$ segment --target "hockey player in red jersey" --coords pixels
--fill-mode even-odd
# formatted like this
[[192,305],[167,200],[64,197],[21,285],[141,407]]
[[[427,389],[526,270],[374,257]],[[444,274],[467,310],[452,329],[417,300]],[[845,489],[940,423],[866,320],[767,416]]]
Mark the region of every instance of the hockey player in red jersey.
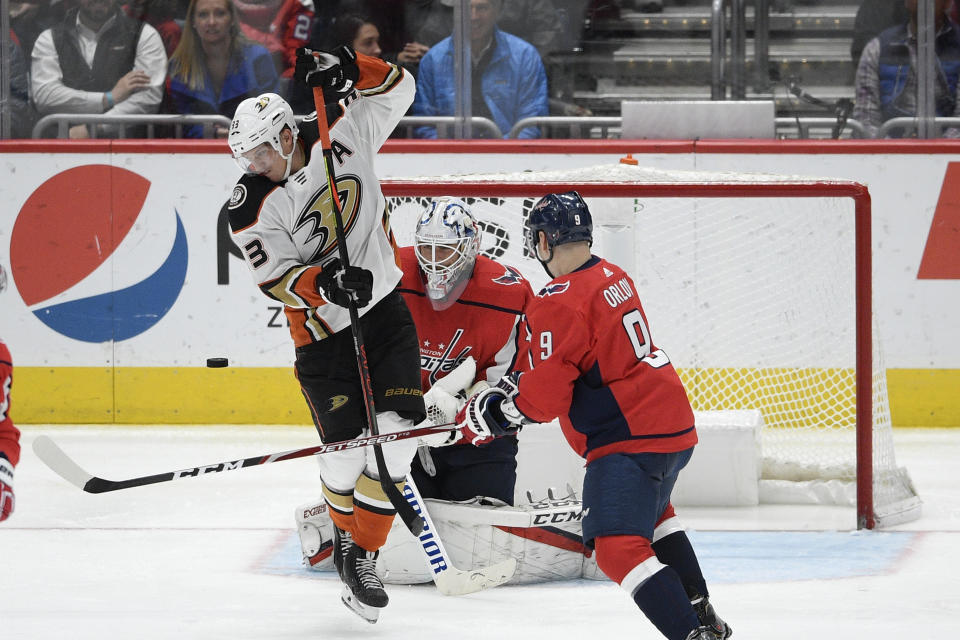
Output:
[[[327,102],[326,112],[306,118],[299,128],[288,103],[274,93],[246,100],[238,106],[227,140],[244,173],[225,207],[233,234],[258,288],[268,297],[283,304],[296,350],[295,372],[321,438],[326,443],[356,438],[368,430],[366,407],[348,309],[352,298],[358,309],[377,422],[381,434],[408,429],[425,418],[416,331],[410,314],[396,287],[402,275],[380,185],[372,167],[375,155],[412,102],[415,80],[400,67],[341,47],[334,54],[303,51],[298,58],[295,79],[322,88]],[[373,448],[353,448],[318,457],[324,498],[337,528],[333,559],[345,586],[342,599],[349,607],[372,623],[389,600],[375,569],[379,548],[384,544],[396,512],[382,484]],[[332,201],[316,117],[326,118],[350,266],[341,265]],[[382,448],[390,481],[402,489],[417,444],[408,439]]]
[[297,49],[309,45],[314,15],[314,4],[312,0],[232,0],[240,16],[240,26],[244,34],[248,39],[265,47],[273,55],[279,75],[289,78],[293,75]]
[[[12,384],[13,368],[11,355],[5,343],[0,338],[0,521],[6,520],[13,511],[15,506],[13,486],[14,469],[18,462],[20,454],[19,433],[10,416],[10,397]],[[6,287],[6,272],[0,265],[0,295]]]
[[633,281],[621,268],[591,254],[592,220],[588,207],[577,192],[546,195],[533,207],[525,221],[525,244],[552,277],[527,310],[530,370],[512,373],[495,386],[472,397],[456,417],[463,438],[477,443],[517,431],[523,424],[542,423],[558,417],[569,445],[585,459],[583,539],[594,547],[599,568],[631,595],[637,605],[668,640],[715,640],[729,637],[733,631],[714,612],[696,555],[669,502],[679,471],[688,463],[697,439],[693,413],[683,386],[667,354],[655,345]]
[[[403,274],[400,289],[413,316],[420,342],[421,381],[429,416],[438,424],[452,421],[462,402],[455,397],[460,389],[446,389],[438,380],[451,380],[446,375],[470,358],[475,362],[475,372],[465,384],[476,389],[494,384],[516,365],[520,324],[524,310],[533,296],[530,285],[517,270],[479,254],[481,231],[467,204],[458,199],[446,197],[429,202],[416,227],[415,246],[402,248],[400,252]],[[412,467],[412,476],[423,498],[462,501],[479,497],[488,502],[513,503],[518,445],[515,436],[507,436],[479,446],[460,444],[444,447],[420,447]]]

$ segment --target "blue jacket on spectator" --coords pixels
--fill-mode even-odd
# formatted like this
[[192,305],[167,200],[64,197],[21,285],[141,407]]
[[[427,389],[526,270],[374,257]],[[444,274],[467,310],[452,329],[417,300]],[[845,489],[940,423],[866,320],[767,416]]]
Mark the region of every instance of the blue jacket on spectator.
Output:
[[[495,122],[505,137],[516,122],[526,117],[547,116],[549,112],[546,73],[539,54],[532,45],[522,39],[494,28],[495,47],[490,61],[482,73],[482,85],[484,101],[489,109]],[[453,40],[451,36],[442,40],[430,49],[420,62],[415,99],[411,111],[411,115],[436,116],[452,116],[455,112],[455,84]],[[437,138],[436,127],[418,127],[414,132],[416,138]],[[528,127],[519,132],[519,138],[536,138],[541,135],[538,127]]]
[[[885,30],[879,34],[880,54],[878,66],[879,86],[879,98],[884,121],[897,117],[914,117],[916,113],[906,111],[897,107],[897,99],[904,90],[911,65],[909,48],[907,43],[909,36],[906,23]],[[948,20],[947,27],[937,34],[935,41],[935,53],[946,84],[947,91],[943,93],[938,92],[936,103],[936,116],[953,116],[957,95],[958,78],[960,78],[960,28]]]
[[[220,114],[231,120],[239,103],[247,98],[256,96],[262,93],[279,91],[279,79],[273,59],[267,49],[257,44],[247,44],[232,55],[225,79],[218,95],[209,79],[209,74],[205,72],[205,81],[203,86],[197,90],[191,89],[181,77],[175,75],[171,65],[168,86],[168,94],[176,112],[182,114]],[[196,138],[203,135],[202,125],[184,127],[184,136]]]

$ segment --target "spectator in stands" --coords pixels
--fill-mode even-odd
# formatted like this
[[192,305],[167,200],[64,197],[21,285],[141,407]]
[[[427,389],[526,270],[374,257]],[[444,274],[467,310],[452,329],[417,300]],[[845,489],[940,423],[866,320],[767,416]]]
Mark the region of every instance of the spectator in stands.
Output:
[[430,3],[434,0],[328,0],[317,7],[311,39],[311,49],[323,50],[349,43],[349,33],[352,29],[344,25],[344,18],[352,16],[364,16],[379,32],[378,45],[382,50],[376,56],[391,62],[401,64],[408,70],[415,73],[417,64],[429,46],[410,41],[409,27],[418,23],[417,18],[409,16],[410,8]]
[[[914,66],[917,54],[917,0],[903,0],[910,15],[908,21],[885,30],[867,44],[862,53],[856,76],[856,100],[853,116],[863,124],[871,137],[875,137],[884,121],[898,117],[915,117],[917,104],[917,74]],[[946,6],[949,0],[934,0],[935,28],[935,51],[938,64],[935,74],[935,99],[937,116],[960,117],[960,103],[957,99],[957,85],[960,78],[960,28],[946,16]],[[952,128],[943,133],[945,137],[960,137],[960,129]]]
[[[497,29],[496,22],[503,0],[471,0],[471,27],[470,38],[472,73],[472,115],[492,119],[505,137],[516,122],[527,117],[548,115],[548,101],[546,75],[543,64],[536,49],[526,41]],[[449,36],[438,43],[427,52],[420,64],[416,96],[411,111],[412,115],[429,116],[454,116],[456,93],[455,88],[453,38]],[[415,132],[416,137],[437,138],[435,127],[420,127]],[[537,138],[540,134],[538,127],[527,127],[520,132],[520,138]]]
[[15,34],[11,29],[7,48],[10,61],[9,96],[8,110],[10,114],[10,138],[29,138],[35,117],[35,113],[30,103],[28,90],[29,80],[27,66],[17,38]]
[[176,18],[177,6],[175,0],[133,0],[127,4],[123,5],[124,12],[130,17],[138,21],[146,22],[155,28],[161,36],[168,57],[172,56],[179,42],[181,35],[181,27]]
[[[563,38],[565,26],[560,18],[567,12],[560,12],[554,0],[512,0],[502,3],[496,22],[498,28],[523,39],[536,47],[542,58],[559,48],[559,44]],[[431,47],[451,34],[453,30],[455,0],[407,0],[404,17],[411,39],[422,47]]]
[[[242,35],[236,8],[229,0],[191,0],[187,12],[182,38],[170,61],[168,92],[174,111],[183,114],[219,114],[231,119],[239,103],[247,98],[278,91],[279,78],[270,54],[264,47],[250,42]],[[185,129],[185,137],[201,137],[203,132],[200,125]],[[219,137],[226,137],[227,127],[217,127],[215,133]]]
[[329,48],[322,48],[327,51],[345,44],[351,45],[356,52],[375,57],[381,57],[382,51],[379,43],[380,37],[380,32],[377,26],[369,18],[359,14],[347,14],[337,17],[331,26],[331,34],[328,42]]
[[[32,93],[37,109],[41,114],[60,113],[77,113],[113,115],[155,113],[161,101],[166,70],[167,59],[161,38],[153,27],[130,19],[120,11],[116,0],[79,0],[79,8],[68,12],[62,23],[41,33],[33,48],[31,69]],[[88,125],[80,124],[69,128],[70,138],[86,138],[90,136]],[[111,135],[117,127],[100,125],[98,135]]]
[[66,9],[66,2],[59,0],[10,0],[9,5],[10,25],[19,40],[20,46],[25,59],[29,59],[36,39],[43,31],[62,22]]
[[857,67],[865,45],[883,31],[893,26],[903,24],[909,20],[910,15],[903,0],[862,0],[855,17],[853,40],[851,44],[851,57],[855,68]]
[[[382,50],[379,43],[380,33],[376,25],[364,15],[353,13],[345,13],[334,17],[327,23],[327,27],[322,34],[316,30],[311,38],[310,48],[320,51],[331,51],[343,45],[351,45],[356,52],[375,57],[382,57]],[[295,114],[308,114],[314,110],[313,95],[310,88],[300,83],[293,83],[290,88],[288,101]],[[357,7],[361,5],[351,4],[350,7]]]
[[240,23],[244,34],[249,40],[261,44],[273,55],[277,70],[283,78],[292,78],[298,48],[309,46],[312,26],[314,18],[313,0],[232,0],[239,13]]

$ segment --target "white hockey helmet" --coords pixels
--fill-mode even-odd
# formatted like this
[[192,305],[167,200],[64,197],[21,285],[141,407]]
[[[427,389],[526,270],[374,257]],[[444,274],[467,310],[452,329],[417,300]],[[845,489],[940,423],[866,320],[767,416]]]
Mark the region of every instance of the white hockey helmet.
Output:
[[415,236],[415,250],[419,264],[426,277],[425,287],[428,299],[435,310],[441,311],[453,305],[466,287],[472,274],[480,244],[480,229],[467,204],[456,198],[446,196],[434,200],[428,204],[418,221]]
[[293,152],[284,155],[280,135],[284,128],[289,128],[295,141],[299,132],[291,106],[280,95],[273,93],[265,93],[256,97],[243,100],[236,109],[228,135],[228,143],[238,164],[244,172],[251,173],[258,172],[251,162],[243,155],[268,142],[287,162],[284,178],[289,175]]

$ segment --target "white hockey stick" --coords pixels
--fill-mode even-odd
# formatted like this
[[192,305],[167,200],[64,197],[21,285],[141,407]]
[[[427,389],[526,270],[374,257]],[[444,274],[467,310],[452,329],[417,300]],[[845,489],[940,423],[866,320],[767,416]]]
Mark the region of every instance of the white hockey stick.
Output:
[[419,514],[423,520],[423,530],[418,538],[437,589],[444,595],[464,595],[504,584],[512,578],[516,570],[517,563],[515,558],[509,558],[493,565],[473,570],[460,570],[454,566],[439,537],[436,528],[412,479],[408,476],[403,491],[403,495],[415,512]]

